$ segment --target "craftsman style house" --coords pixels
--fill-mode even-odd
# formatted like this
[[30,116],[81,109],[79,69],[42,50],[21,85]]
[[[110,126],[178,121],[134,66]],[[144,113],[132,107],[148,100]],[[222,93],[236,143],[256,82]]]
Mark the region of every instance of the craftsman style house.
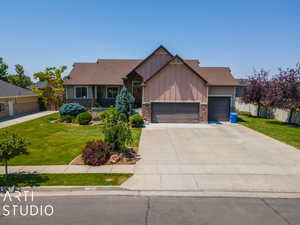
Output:
[[97,106],[95,105],[108,106],[114,104],[117,95],[121,87],[125,85],[135,98],[135,103],[136,107],[142,107],[142,112],[145,117],[152,122],[193,123],[221,120],[220,121],[228,120],[230,111],[234,111],[235,88],[237,84],[228,67],[201,67],[198,60],[192,59],[183,59],[177,55],[173,55],[164,46],[160,46],[143,60],[117,59],[100,59],[93,63],[74,63],[72,71],[70,72],[69,79],[65,80],[64,84],[66,91],[66,102],[77,102],[88,107]]

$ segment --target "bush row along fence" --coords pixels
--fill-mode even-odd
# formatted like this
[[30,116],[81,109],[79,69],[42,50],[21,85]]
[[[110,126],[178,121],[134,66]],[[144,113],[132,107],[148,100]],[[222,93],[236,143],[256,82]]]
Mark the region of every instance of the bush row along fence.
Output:
[[[288,122],[289,115],[291,110],[287,109],[271,108],[269,107],[261,106],[259,114],[260,117],[264,118],[275,119],[284,122]],[[257,105],[251,104],[246,104],[242,102],[240,98],[236,98],[235,106],[236,110],[240,111],[249,112],[251,115],[256,116],[257,114]],[[300,125],[300,111],[298,111],[293,114],[291,121],[292,123]]]

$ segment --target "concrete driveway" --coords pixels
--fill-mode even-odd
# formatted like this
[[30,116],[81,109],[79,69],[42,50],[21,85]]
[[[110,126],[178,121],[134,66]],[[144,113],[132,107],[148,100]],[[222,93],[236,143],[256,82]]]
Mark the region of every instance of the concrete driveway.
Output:
[[263,135],[240,125],[226,124],[217,125],[193,124],[189,125],[161,124],[153,124],[143,130],[140,145],[140,151],[142,159],[136,164],[134,176],[124,183],[122,187],[134,190],[171,190],[204,191],[253,192],[289,192],[296,193],[300,192],[300,151],[290,146]]

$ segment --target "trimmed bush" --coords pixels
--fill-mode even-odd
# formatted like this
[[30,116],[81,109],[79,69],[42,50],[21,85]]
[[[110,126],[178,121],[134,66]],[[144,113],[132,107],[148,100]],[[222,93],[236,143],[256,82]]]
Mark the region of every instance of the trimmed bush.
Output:
[[112,115],[117,113],[117,112],[116,108],[112,107],[109,108],[104,110],[99,113],[99,116],[100,120],[104,120],[109,119],[107,118],[112,116]]
[[108,145],[104,141],[100,140],[96,141],[93,141],[87,142],[84,148],[82,153],[82,157],[84,161],[85,164],[88,165],[97,166],[102,165],[106,163],[110,156],[110,153]]
[[76,120],[81,125],[88,125],[91,120],[92,120],[92,116],[91,113],[87,112],[83,112],[79,114],[78,113]]
[[59,111],[60,115],[68,115],[77,116],[78,114],[86,111],[86,108],[83,106],[77,103],[67,103],[69,104],[65,104],[60,107]]
[[72,123],[75,119],[75,116],[71,115],[60,115],[60,120],[59,118],[60,122]]
[[144,126],[144,122],[143,117],[139,114],[135,114],[131,116],[130,117],[130,122],[131,126],[136,128],[138,127],[142,127]]

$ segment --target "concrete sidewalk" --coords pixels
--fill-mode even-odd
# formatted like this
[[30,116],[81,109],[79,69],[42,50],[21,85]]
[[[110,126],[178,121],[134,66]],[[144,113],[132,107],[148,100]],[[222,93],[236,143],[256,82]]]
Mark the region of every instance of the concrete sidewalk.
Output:
[[[47,166],[10,166],[8,167],[9,173],[34,173],[53,174],[57,173],[62,174],[83,173],[133,173],[135,168],[135,165],[112,165],[94,166],[96,167],[85,165],[51,165]],[[3,165],[0,169],[0,174],[4,174],[4,168]]]
[[24,122],[39,118],[45,116],[49,115],[56,112],[57,111],[42,111],[44,112],[39,112],[22,116],[16,118],[8,119],[4,121],[0,121],[0,128],[3,128],[18,124]]

